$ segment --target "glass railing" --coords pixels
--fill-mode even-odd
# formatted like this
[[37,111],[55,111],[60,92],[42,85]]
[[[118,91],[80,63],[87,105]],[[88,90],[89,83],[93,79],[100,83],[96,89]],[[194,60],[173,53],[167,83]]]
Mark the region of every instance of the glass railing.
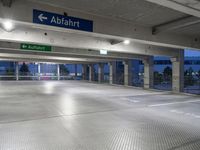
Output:
[[184,80],[184,92],[194,94],[199,94],[200,96],[200,77],[199,79],[200,73],[198,76],[194,75],[189,76],[191,75],[185,75]]

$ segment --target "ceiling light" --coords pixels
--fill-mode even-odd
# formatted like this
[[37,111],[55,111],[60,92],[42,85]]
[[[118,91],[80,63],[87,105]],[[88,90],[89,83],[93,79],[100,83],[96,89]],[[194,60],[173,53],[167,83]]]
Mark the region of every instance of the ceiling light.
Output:
[[130,44],[130,40],[125,40],[122,42],[126,45],[129,45]]
[[9,32],[9,31],[13,30],[14,26],[12,21],[10,20],[5,20],[2,24],[4,29]]
[[107,55],[107,50],[100,50],[100,54],[105,55]]

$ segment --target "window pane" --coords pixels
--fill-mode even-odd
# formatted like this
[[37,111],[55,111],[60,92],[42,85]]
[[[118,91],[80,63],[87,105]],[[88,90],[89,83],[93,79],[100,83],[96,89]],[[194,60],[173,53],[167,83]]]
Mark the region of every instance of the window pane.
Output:
[[184,74],[184,91],[188,93],[199,94],[200,94],[200,51],[186,50],[185,51],[185,57]]

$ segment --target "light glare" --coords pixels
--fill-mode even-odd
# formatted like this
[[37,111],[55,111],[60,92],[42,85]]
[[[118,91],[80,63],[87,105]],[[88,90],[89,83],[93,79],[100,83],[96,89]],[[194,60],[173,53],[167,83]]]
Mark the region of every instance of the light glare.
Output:
[[130,41],[128,40],[124,40],[123,44],[124,43],[126,45],[130,44]]
[[107,50],[100,50],[100,54],[105,55],[107,55]]
[[14,27],[13,22],[10,20],[5,20],[3,23],[3,28],[7,31],[11,31]]

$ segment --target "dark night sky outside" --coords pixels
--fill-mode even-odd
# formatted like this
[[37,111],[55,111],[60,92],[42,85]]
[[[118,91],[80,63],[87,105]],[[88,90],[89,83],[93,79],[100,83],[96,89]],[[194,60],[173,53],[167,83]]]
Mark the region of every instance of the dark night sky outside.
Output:
[[187,50],[189,49],[185,50],[185,56],[188,57],[186,56],[191,57],[200,57],[200,50]]

